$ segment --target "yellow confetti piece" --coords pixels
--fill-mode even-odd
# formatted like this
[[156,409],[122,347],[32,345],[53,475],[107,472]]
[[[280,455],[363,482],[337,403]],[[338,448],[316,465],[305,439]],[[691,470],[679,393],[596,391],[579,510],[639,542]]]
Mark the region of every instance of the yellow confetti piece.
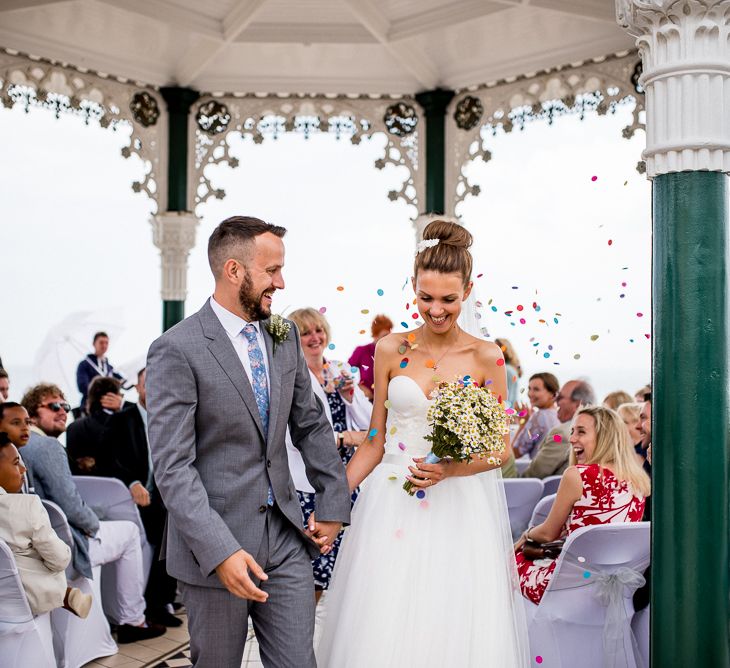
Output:
[[361,335],[366,333],[367,332],[363,329],[364,330],[359,330],[359,334],[361,334]]
[[390,435],[394,435],[397,431],[397,429],[394,425],[389,431]]
[[367,314],[369,313],[369,309],[362,309],[361,312],[363,314]]
[[591,342],[592,341],[596,341],[599,337],[599,335],[595,334],[590,337]]
[[390,400],[385,400],[384,405],[386,409],[390,409],[391,405],[391,404]]
[[388,477],[388,480],[394,481],[397,480],[397,476],[393,475],[392,475]]
[[579,354],[575,354],[573,357],[573,359],[577,360],[581,358],[581,355]]

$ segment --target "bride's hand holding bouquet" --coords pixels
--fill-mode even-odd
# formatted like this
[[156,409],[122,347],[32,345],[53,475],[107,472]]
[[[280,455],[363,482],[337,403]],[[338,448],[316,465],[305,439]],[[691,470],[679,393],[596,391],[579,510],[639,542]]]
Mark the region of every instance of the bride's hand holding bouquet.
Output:
[[491,467],[501,466],[501,455],[505,448],[504,435],[508,433],[508,420],[503,403],[486,387],[479,386],[469,375],[450,383],[443,383],[436,388],[432,396],[435,400],[428,412],[428,421],[433,431],[424,438],[432,443],[432,450],[424,459],[415,459],[416,467],[409,467],[411,474],[402,488],[412,496],[418,488],[429,487],[448,477],[452,466],[459,462],[470,463],[475,458],[484,460]]

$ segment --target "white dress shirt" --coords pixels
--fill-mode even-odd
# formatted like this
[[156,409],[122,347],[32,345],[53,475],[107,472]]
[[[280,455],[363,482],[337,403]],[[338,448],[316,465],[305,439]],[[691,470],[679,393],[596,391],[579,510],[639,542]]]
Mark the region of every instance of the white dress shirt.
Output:
[[[223,307],[211,296],[210,305],[230,339],[236,353],[242,364],[250,383],[252,383],[252,376],[251,365],[248,350],[248,341],[242,331],[248,322]],[[267,378],[267,386],[270,387],[270,376],[265,342],[259,321],[252,322],[257,334],[257,340],[261,349]]]

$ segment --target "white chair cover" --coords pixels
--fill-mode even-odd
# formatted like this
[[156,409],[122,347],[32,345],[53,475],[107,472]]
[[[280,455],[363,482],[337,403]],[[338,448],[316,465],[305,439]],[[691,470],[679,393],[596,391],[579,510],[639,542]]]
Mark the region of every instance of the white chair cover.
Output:
[[514,540],[526,529],[536,504],[542,495],[543,485],[542,480],[533,478],[525,479],[507,479],[503,481],[507,503],[511,529]]
[[[50,614],[51,624],[53,631],[53,643],[58,661],[59,668],[77,668],[97,658],[117,654],[118,648],[111,635],[110,628],[102,608],[100,588],[101,567],[93,569],[94,582],[79,575],[70,565],[66,572],[69,586],[76,587],[87,593],[91,593],[94,599],[88,617],[83,620],[62,609],[53,610]],[[44,499],[44,504],[54,529],[61,539],[73,548],[73,539],[66,517],[57,505]]]
[[[84,501],[91,507],[101,520],[125,520],[133,522],[138,526],[141,540],[144,572],[144,586],[146,586],[152,564],[153,548],[147,540],[145,530],[137,507],[133,500],[127,487],[119,479],[85,476],[74,476],[74,480]],[[116,582],[117,574],[115,564],[111,563],[102,567],[102,600],[105,613],[113,620],[119,622],[120,614],[116,596],[117,587]]]
[[557,493],[560,482],[562,478],[562,475],[555,475],[551,476],[548,476],[543,479],[543,497]]
[[530,459],[528,455],[525,455],[515,460],[516,467],[519,475],[522,475],[529,466],[532,460]]
[[557,494],[552,494],[548,496],[543,496],[538,502],[535,507],[530,521],[528,526],[536,526],[544,522],[547,518],[555,500]]
[[643,665],[647,667],[650,665],[650,606],[635,613],[631,624],[633,633],[637,643],[638,649],[643,661]]
[[568,537],[551,580],[539,606],[529,605],[534,609],[528,615],[531,656],[541,664],[557,668],[645,668],[631,630],[631,620],[634,612],[632,598],[634,591],[645,582],[642,573],[650,563],[650,527],[647,523],[617,523],[580,528]]
[[30,609],[18,572],[14,557],[10,549],[4,541],[0,540],[0,665],[12,667],[55,668],[56,663],[48,612],[34,618]]

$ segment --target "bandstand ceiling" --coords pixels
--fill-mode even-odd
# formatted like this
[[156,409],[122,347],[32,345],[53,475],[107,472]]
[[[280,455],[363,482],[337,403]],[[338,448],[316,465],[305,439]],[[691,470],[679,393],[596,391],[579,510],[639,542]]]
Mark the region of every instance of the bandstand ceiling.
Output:
[[182,85],[208,92],[283,93],[414,93],[440,86],[458,89],[632,49],[634,41],[616,24],[613,0],[0,0],[0,47],[152,85]]

